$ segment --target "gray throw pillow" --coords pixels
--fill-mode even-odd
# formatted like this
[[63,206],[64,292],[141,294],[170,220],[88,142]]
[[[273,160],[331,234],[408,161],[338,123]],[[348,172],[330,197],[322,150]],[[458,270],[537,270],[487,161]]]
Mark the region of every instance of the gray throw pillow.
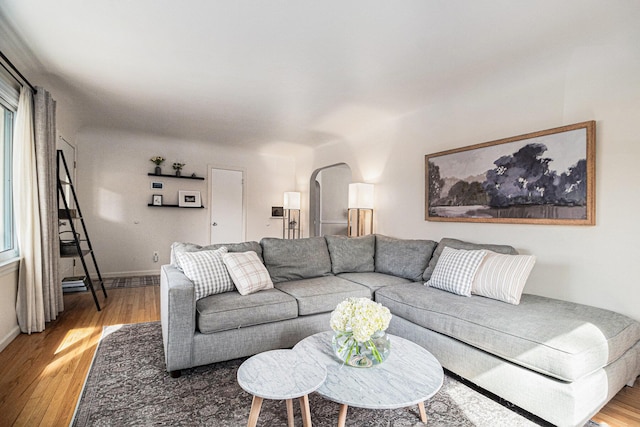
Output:
[[422,276],[436,247],[437,242],[429,240],[420,240],[398,239],[376,234],[375,269],[376,272],[402,277],[414,281],[422,281]]
[[332,267],[332,272],[336,274],[350,272],[354,272],[358,273],[363,272],[374,272],[375,268],[374,262],[375,250],[375,236],[373,235],[359,237],[335,236],[325,236],[331,259]]
[[428,281],[431,277],[440,256],[445,247],[449,247],[453,249],[474,250],[489,250],[497,253],[511,255],[516,255],[519,253],[512,246],[506,245],[484,244],[477,244],[450,238],[443,238],[438,244],[429,263],[428,267],[424,270],[423,279],[424,281]]
[[274,284],[280,282],[331,275],[331,262],[325,237],[311,237],[313,238],[294,239],[262,238],[261,243],[263,250],[263,258],[268,271]]

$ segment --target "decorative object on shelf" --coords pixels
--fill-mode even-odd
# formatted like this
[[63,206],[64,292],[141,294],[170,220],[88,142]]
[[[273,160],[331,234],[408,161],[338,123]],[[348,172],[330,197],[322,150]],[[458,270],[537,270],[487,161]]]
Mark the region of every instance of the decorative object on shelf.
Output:
[[178,207],[195,207],[199,208],[202,206],[201,201],[201,196],[199,191],[191,191],[179,190],[179,196]]
[[156,165],[155,168],[155,173],[156,175],[160,175],[161,173],[161,168],[160,166],[165,160],[166,159],[161,156],[155,156],[150,159],[151,163],[152,162]]
[[[76,240],[80,240],[80,234],[76,232],[72,232],[71,230],[64,230],[59,232],[60,238],[59,244],[60,246],[60,255],[64,257],[75,256],[79,256],[79,252]],[[68,237],[68,233],[72,233],[70,238]],[[63,237],[63,233],[64,234],[66,238]],[[73,237],[75,234],[75,238]]]
[[595,153],[596,121],[589,121],[445,151],[425,156],[425,220],[432,221],[512,223],[574,225],[595,225]]
[[348,208],[348,236],[352,237],[373,234],[373,211],[374,185],[366,183],[349,183]]
[[162,206],[163,202],[163,196],[162,195],[154,194],[152,200],[152,204],[155,206]]
[[300,194],[299,192],[284,192],[283,217],[283,239],[296,239],[300,238]]
[[332,347],[337,357],[347,365],[357,367],[370,367],[381,363],[389,356],[391,348],[390,340],[385,331],[388,327],[392,316],[388,308],[367,298],[348,298],[339,304],[331,314],[330,325],[334,332],[332,340]]
[[283,207],[281,206],[274,206],[273,208],[272,206],[271,216],[275,218],[281,218],[284,216]]
[[181,176],[181,172],[182,168],[186,165],[184,164],[186,163],[174,162],[172,166],[175,171],[175,175],[179,177]]

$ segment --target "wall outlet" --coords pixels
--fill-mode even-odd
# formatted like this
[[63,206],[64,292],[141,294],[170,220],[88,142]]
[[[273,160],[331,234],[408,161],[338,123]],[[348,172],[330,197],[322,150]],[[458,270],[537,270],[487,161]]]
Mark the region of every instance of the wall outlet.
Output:
[[159,253],[158,251],[154,251],[153,254],[153,262],[158,262],[159,260]]

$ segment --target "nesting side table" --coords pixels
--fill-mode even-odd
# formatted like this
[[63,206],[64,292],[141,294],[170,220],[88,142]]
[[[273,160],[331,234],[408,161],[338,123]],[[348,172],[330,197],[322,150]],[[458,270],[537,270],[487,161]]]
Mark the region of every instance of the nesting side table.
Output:
[[253,395],[252,404],[247,427],[256,427],[263,399],[286,400],[288,427],[294,427],[293,404],[292,399],[299,398],[304,427],[311,427],[311,421],[308,394],[319,388],[326,379],[326,369],[323,365],[312,359],[304,357],[301,353],[290,350],[274,350],[258,354],[246,360],[238,369],[237,378],[238,383],[244,390]]
[[442,367],[435,357],[425,349],[410,341],[390,334],[392,349],[387,361],[370,368],[357,368],[346,365],[335,356],[331,343],[332,331],[320,333],[307,337],[294,346],[294,350],[324,365],[327,370],[327,378],[316,391],[320,395],[340,405],[337,427],[345,427],[348,406],[371,409],[392,409],[418,405],[421,422],[426,423],[427,419],[424,402],[436,394],[443,384],[444,375]]

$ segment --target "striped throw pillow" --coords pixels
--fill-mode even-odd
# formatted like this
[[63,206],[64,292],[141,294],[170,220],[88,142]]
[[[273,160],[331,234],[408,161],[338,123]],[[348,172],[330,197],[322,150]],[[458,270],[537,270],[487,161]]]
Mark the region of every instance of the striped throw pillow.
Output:
[[440,289],[460,295],[467,296],[471,296],[472,285],[474,277],[487,251],[483,250],[461,250],[445,247],[436,265],[430,280],[426,283],[428,286]]
[[516,305],[518,305],[527,280],[534,265],[536,260],[535,256],[529,255],[505,255],[496,253],[488,250],[487,254],[480,266],[473,282],[472,293]]
[[222,257],[225,264],[236,288],[241,295],[247,295],[265,289],[270,289],[274,287],[272,281],[266,268],[254,251],[234,253],[227,253]]
[[175,254],[178,262],[182,268],[185,275],[194,283],[195,289],[195,299],[198,300],[210,295],[231,291],[235,289],[232,281],[223,261],[223,255],[227,253],[227,248],[223,247],[216,250],[204,250],[196,252],[176,252]]

